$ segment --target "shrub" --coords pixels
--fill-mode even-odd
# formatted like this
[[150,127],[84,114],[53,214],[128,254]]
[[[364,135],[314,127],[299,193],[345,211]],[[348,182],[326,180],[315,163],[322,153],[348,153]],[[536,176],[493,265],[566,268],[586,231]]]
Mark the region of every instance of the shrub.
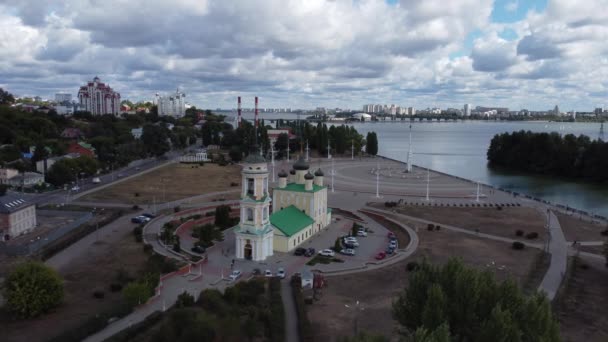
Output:
[[133,212],[134,211],[140,210],[140,207],[137,205],[133,205],[132,208]]
[[417,262],[413,261],[409,262],[408,262],[406,266],[406,270],[410,272],[415,271],[419,269],[419,264]]
[[117,283],[113,283],[111,284],[110,285],[110,291],[113,292],[118,292],[122,290],[123,286],[121,284]]
[[174,212],[174,213],[178,213],[180,210],[180,206],[176,206],[173,208]]
[[143,247],[143,251],[146,253],[148,253],[152,251],[153,249],[152,245],[146,244]]
[[138,226],[133,229],[133,233],[135,237],[136,242],[142,242],[143,240],[143,235],[142,237],[143,230],[142,226]]
[[430,222],[427,226],[427,230],[429,231],[433,231],[435,229],[435,225],[434,224],[430,224]]
[[522,230],[516,230],[515,235],[519,237],[523,236],[524,235],[524,231]]
[[64,297],[64,292],[63,283],[57,272],[51,268],[40,262],[26,262],[17,266],[13,271],[9,273],[4,283],[4,294],[5,304],[8,310],[20,317],[25,318],[36,317],[49,311],[61,303]]
[[534,239],[538,238],[538,233],[534,232],[531,232],[525,235],[527,236],[524,236],[528,239]]
[[496,206],[497,211],[498,210],[502,210],[502,206]]
[[194,297],[190,294],[185,291],[179,295],[175,304],[176,308],[180,308],[193,306],[195,302]]
[[440,224],[439,226],[438,224],[435,228],[436,231],[439,231],[441,228]]
[[102,291],[98,290],[93,292],[93,297],[99,299],[103,299],[105,297],[105,293]]
[[210,212],[206,212],[205,215],[207,217],[215,216],[215,211],[208,211]]
[[515,250],[522,250],[526,247],[525,246],[522,242],[516,241],[515,240],[512,244],[512,248]]

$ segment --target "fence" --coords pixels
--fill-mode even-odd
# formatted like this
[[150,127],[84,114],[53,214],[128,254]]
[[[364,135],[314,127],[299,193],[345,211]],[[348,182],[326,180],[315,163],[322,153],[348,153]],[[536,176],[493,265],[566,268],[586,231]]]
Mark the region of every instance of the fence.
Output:
[[[71,232],[90,220],[93,216],[91,212],[71,212],[74,213],[81,214],[78,218],[68,224],[62,225],[50,231],[44,235],[40,236],[36,240],[18,245],[7,245],[0,242],[0,253],[9,255],[10,256],[23,256],[37,253],[37,252]],[[67,211],[57,211],[57,215],[65,215]],[[45,210],[45,213],[50,214],[56,211]]]

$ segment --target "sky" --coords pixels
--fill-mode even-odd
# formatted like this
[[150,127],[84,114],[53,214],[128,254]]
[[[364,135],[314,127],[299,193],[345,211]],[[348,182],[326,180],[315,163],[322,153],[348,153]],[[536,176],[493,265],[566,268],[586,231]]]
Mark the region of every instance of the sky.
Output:
[[230,0],[0,0],[0,87],[20,96],[51,98],[60,91],[76,95],[79,87],[96,76],[120,93],[124,100],[151,100],[155,93],[166,94],[178,88],[186,93],[187,101],[201,108],[235,108],[237,96],[243,96],[243,107],[253,107],[253,96],[260,96],[260,107],[314,108],[318,107],[359,109],[366,103],[391,104],[421,108],[431,107],[500,106],[516,109],[547,110],[558,104],[561,110],[589,111],[608,104],[608,0],[449,0]]

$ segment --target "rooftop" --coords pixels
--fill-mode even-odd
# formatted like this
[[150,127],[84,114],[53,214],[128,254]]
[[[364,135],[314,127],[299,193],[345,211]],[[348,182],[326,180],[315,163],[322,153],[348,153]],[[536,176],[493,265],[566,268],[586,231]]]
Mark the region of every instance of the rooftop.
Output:
[[274,188],[274,191],[283,191],[304,192],[316,192],[326,188],[325,186],[321,186],[314,184],[313,185],[313,189],[311,190],[306,190],[305,188],[305,184],[304,184],[291,183],[287,184],[285,188],[281,188],[277,187]]
[[9,214],[30,206],[35,204],[26,201],[17,195],[7,194],[0,197],[0,213]]
[[294,206],[292,205],[272,214],[270,217],[271,224],[281,231],[284,234],[289,237],[295,234],[314,223],[314,220],[306,214]]

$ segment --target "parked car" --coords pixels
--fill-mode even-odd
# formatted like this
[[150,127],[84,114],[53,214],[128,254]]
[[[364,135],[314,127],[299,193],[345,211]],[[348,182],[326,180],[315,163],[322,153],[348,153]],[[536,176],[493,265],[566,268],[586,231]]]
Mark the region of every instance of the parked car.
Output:
[[354,238],[345,238],[344,241],[345,244],[347,244],[351,245],[355,247],[358,247],[359,245],[358,241]]
[[357,236],[362,237],[367,237],[368,234],[366,234],[368,233],[362,230],[360,230],[357,232]]
[[377,253],[375,257],[376,260],[381,260],[385,258],[386,257],[386,253],[384,251],[380,251],[382,252]]
[[192,252],[201,254],[205,253],[205,248],[200,246],[195,246],[191,248],[191,250]]
[[155,215],[148,213],[144,213],[140,216],[144,216],[151,219],[156,217],[155,216]]
[[388,232],[388,237],[389,239],[394,238],[395,238],[395,234],[392,232]]
[[321,250],[319,253],[321,256],[332,257],[336,256],[335,255],[334,251],[333,251],[330,249],[323,249],[325,250]]
[[304,248],[296,248],[294,252],[294,255],[299,256],[305,255],[306,251],[306,249]]
[[131,218],[131,222],[133,223],[140,224],[144,222],[141,217],[142,216],[139,216]]
[[284,268],[280,267],[281,268],[278,268],[276,276],[282,279],[286,276]]
[[95,177],[92,179],[92,183],[97,184],[101,183],[101,179],[99,177]]
[[305,253],[303,254],[308,257],[309,257],[313,256],[316,252],[316,250],[315,249],[311,247],[311,248],[306,249]]
[[273,274],[271,270],[270,269],[266,269],[264,274],[266,278],[267,277],[273,277]]
[[394,253],[395,249],[390,247],[387,247],[386,251],[386,255],[392,255]]
[[397,238],[394,236],[393,236],[389,238],[389,241],[397,241]]
[[352,249],[356,248],[356,246],[352,244],[344,242],[342,245],[343,247]]
[[395,240],[391,240],[389,243],[389,247],[396,249],[397,247],[397,241]]
[[241,277],[242,273],[240,270],[233,270],[229,277],[230,282],[231,281],[235,281],[239,278]]
[[80,190],[80,187],[77,185],[73,186],[71,189],[72,191],[76,191],[76,192]]
[[120,173],[116,176],[119,178],[123,177],[123,174]]
[[261,275],[261,270],[259,268],[255,268],[252,273],[254,276],[258,276]]
[[341,254],[353,256],[355,255],[355,250],[353,249],[348,248],[346,249],[342,249],[340,252]]

